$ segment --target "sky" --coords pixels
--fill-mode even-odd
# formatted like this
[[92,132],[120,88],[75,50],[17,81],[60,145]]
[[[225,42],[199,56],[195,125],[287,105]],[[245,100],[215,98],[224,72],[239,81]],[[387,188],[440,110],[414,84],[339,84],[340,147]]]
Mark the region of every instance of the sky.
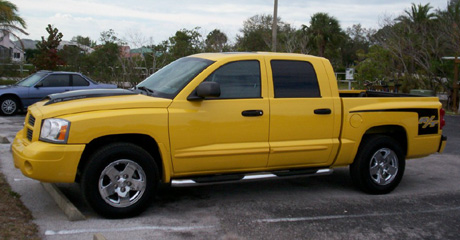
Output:
[[[64,34],[63,40],[70,40],[75,36],[79,35],[90,38],[99,42],[101,32],[113,29],[119,38],[123,39],[132,47],[139,47],[143,45],[158,44],[172,36],[179,30],[200,27],[199,31],[204,37],[214,29],[218,29],[227,34],[230,40],[234,43],[236,35],[240,33],[244,21],[257,14],[273,14],[274,0],[234,0],[228,1],[208,0],[64,0],[9,0],[17,5],[21,17],[26,21],[28,36],[18,34],[22,38],[38,40],[43,36],[48,36],[45,29],[49,23]],[[319,12],[325,12],[338,19],[343,30],[355,24],[360,24],[364,27],[378,29],[385,17],[395,18],[411,8],[411,3],[429,4],[435,9],[446,9],[447,0],[418,0],[351,0],[347,1],[339,0],[278,0],[278,16],[285,22],[297,28],[303,24],[307,26],[312,15]]]

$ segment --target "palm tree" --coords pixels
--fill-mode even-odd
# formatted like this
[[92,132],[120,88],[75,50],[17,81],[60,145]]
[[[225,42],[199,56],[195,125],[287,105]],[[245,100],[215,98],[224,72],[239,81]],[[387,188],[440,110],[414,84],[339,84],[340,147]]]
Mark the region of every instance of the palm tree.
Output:
[[26,25],[25,20],[18,15],[18,9],[16,5],[6,0],[0,0],[0,30],[4,36],[10,34],[19,40],[19,41],[24,49],[23,44],[19,37],[15,33],[16,31],[26,35],[29,34],[23,29],[26,29]]
[[413,2],[410,11],[409,10],[405,10],[406,15],[398,17],[396,20],[400,22],[407,22],[413,24],[424,24],[432,20],[436,19],[437,15],[434,13],[430,13],[430,12],[432,8],[428,2],[425,6],[421,4],[415,5]]
[[325,55],[327,45],[336,45],[343,37],[343,33],[341,29],[340,25],[337,19],[328,15],[327,13],[316,13],[311,17],[310,24],[308,27],[304,25],[302,27],[304,31],[306,31],[309,37],[312,41],[316,43],[316,46],[318,51],[318,55],[324,57]]

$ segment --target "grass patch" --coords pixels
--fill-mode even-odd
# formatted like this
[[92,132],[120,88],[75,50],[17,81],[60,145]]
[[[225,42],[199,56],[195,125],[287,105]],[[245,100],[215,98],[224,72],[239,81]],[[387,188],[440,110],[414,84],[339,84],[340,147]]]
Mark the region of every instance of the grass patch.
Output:
[[17,83],[17,81],[15,80],[1,80],[0,78],[0,85],[11,85]]
[[34,240],[40,238],[38,234],[38,227],[32,222],[33,218],[32,214],[30,212],[23,204],[20,200],[20,195],[12,190],[6,181],[2,173],[0,173],[0,239],[30,239]]
[[456,116],[460,114],[457,113],[456,115],[453,111],[450,111],[446,110],[446,115],[452,116]]

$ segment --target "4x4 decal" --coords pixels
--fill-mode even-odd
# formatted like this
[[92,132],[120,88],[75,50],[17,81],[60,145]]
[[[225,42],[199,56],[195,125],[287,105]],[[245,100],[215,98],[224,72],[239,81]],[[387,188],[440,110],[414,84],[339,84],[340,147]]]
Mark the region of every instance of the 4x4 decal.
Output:
[[438,120],[434,119],[436,118],[436,116],[433,116],[429,117],[421,117],[419,120],[419,125],[422,124],[422,128],[424,129],[428,127],[436,127],[438,123]]
[[349,113],[362,112],[414,112],[418,114],[418,135],[438,134],[439,119],[438,114],[438,109],[431,109],[403,108],[401,109],[396,109],[366,110],[352,111]]

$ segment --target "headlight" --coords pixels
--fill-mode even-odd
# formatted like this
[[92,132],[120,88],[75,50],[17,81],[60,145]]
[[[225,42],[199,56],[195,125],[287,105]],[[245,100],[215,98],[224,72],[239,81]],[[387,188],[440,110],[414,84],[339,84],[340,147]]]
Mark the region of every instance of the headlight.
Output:
[[62,119],[58,119],[53,118],[49,119],[45,119],[43,122],[41,129],[40,136],[40,140],[43,141],[55,143],[66,143],[68,138],[68,135],[70,127],[70,122],[66,120]]

